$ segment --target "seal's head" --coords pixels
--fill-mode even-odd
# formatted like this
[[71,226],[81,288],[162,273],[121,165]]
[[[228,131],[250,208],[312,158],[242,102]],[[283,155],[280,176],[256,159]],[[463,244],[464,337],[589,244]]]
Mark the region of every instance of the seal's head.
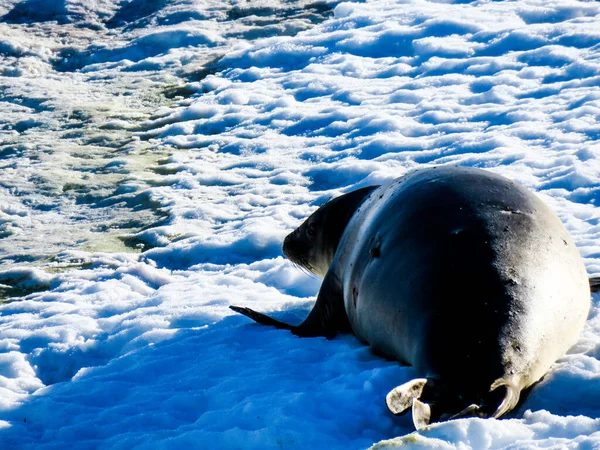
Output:
[[283,252],[286,257],[296,264],[317,275],[325,276],[334,257],[340,240],[348,223],[357,209],[371,192],[379,186],[369,186],[343,195],[329,201],[320,207],[294,231],[285,238],[283,245]]

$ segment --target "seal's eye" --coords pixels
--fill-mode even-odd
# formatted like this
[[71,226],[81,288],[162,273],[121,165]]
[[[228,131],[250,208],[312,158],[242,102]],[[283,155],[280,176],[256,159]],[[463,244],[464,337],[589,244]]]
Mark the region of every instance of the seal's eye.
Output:
[[307,230],[307,235],[312,238],[313,237],[316,235],[317,228],[315,224],[313,223],[312,223],[308,225]]

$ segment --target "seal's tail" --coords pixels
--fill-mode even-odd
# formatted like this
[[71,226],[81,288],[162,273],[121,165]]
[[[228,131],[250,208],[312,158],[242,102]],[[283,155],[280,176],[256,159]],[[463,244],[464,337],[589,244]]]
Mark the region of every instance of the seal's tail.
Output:
[[[412,408],[412,416],[415,429],[420,430],[432,422],[471,417],[491,417],[498,418],[513,409],[518,403],[520,396],[520,389],[508,379],[498,379],[491,386],[489,394],[484,395],[480,405],[472,404],[465,407],[465,402],[460,400],[460,396],[448,386],[434,379],[418,378],[403,384],[391,390],[386,397],[387,406],[393,414],[400,415]],[[498,390],[501,386],[505,389],[504,396],[500,397],[502,392]]]

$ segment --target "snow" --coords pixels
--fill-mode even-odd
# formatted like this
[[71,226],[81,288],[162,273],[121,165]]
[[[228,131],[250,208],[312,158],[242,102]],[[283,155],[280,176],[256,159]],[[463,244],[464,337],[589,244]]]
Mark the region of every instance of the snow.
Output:
[[600,274],[600,3],[563,0],[440,2],[421,0],[329,3],[252,1],[0,1],[0,295],[11,300],[0,306],[0,443],[3,448],[369,448],[579,448],[600,446],[600,297],[594,294],[590,316],[578,342],[507,419],[466,419],[442,423],[414,433],[410,417],[392,417],[383,402],[388,390],[416,376],[413,369],[375,356],[354,337],[300,339],[285,331],[261,327],[229,310],[228,305],[248,306],[298,324],[310,310],[321,281],[299,270],[282,256],[281,240],[325,200],[358,187],[385,182],[423,165],[452,164],[481,167],[506,176],[534,191],[557,213],[577,243],[590,275]]

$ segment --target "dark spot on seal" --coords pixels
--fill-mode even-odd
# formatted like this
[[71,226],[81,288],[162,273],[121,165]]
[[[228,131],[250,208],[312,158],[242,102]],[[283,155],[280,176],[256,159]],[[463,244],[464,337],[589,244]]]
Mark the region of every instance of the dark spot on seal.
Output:
[[378,247],[372,247],[369,252],[372,257],[375,258],[379,258],[380,256],[380,248]]
[[354,308],[356,308],[358,293],[359,292],[357,287],[355,286],[353,286],[352,295],[353,300],[353,304]]
[[518,353],[521,353],[522,352],[521,348],[518,344],[514,343],[513,345],[513,349]]
[[563,239],[563,242],[565,246],[568,246],[568,241],[567,243],[566,239]]

